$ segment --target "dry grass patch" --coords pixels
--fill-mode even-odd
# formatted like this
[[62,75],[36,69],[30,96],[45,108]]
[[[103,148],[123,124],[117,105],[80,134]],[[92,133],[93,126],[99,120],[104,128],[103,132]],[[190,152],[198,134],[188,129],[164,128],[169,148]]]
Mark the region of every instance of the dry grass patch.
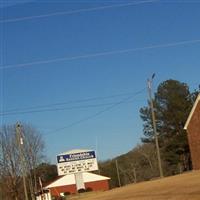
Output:
[[136,184],[132,184],[124,187],[111,190],[106,192],[88,195],[86,199],[84,196],[81,200],[200,200],[200,171],[196,171],[188,173],[171,177],[169,177],[157,180],[150,181]]

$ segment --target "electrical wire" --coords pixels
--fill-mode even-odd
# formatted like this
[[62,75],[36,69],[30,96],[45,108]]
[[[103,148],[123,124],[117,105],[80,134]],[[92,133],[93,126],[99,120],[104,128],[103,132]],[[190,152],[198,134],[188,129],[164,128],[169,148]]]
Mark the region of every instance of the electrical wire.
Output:
[[59,128],[56,129],[48,132],[45,134],[43,135],[46,135],[53,134],[66,129],[82,123],[86,121],[90,120],[97,117],[102,114],[111,110],[112,110],[122,104],[128,101],[138,95],[144,92],[145,90],[145,88],[143,88],[143,89],[135,93],[135,94],[125,98],[118,102],[113,104],[110,106],[98,112],[97,112],[94,114],[84,118],[77,121],[75,121],[70,124],[69,124],[66,126]]
[[[4,116],[17,115],[27,114],[40,113],[56,111],[61,111],[77,109],[83,109],[92,108],[101,107],[109,105],[112,105],[120,102],[111,102],[109,103],[93,104],[88,105],[67,107],[59,108],[50,108],[42,109],[32,110],[22,111],[8,112],[4,112],[0,113],[0,116]],[[124,102],[127,103],[132,103],[130,102]]]
[[102,10],[106,9],[115,8],[131,6],[147,3],[151,3],[157,1],[155,0],[147,0],[143,1],[137,1],[129,3],[123,4],[119,4],[106,6],[102,6],[90,8],[81,9],[69,11],[64,11],[56,12],[48,14],[38,15],[33,16],[29,16],[17,18],[13,18],[4,20],[0,20],[0,23],[7,23],[23,21],[28,20],[44,18],[49,17],[65,15],[78,14],[78,13],[94,11]]
[[[127,93],[122,93],[106,96],[96,97],[81,99],[71,100],[64,102],[54,103],[50,104],[42,105],[27,107],[19,109],[20,108],[6,110],[4,111],[0,111],[0,116],[3,115],[9,115],[13,113],[14,114],[18,112],[23,112],[21,113],[28,111],[27,114],[30,110],[42,108],[47,108],[57,106],[61,106],[71,104],[76,104],[85,103],[93,101],[101,100],[110,99],[117,97],[126,96],[134,94],[135,93],[131,92]],[[71,107],[73,108],[72,109],[76,108],[83,108],[79,106],[77,107],[77,106],[75,107]],[[71,109],[72,108],[64,108],[65,109]],[[96,105],[90,105],[92,107]],[[51,110],[57,109],[56,107],[56,109],[55,108]],[[58,109],[62,109],[60,108],[58,108]],[[88,106],[87,104],[86,106]]]
[[95,57],[113,55],[118,54],[122,54],[131,52],[135,52],[140,51],[154,49],[168,47],[173,47],[182,45],[195,44],[200,43],[200,39],[195,39],[197,40],[187,40],[178,42],[162,44],[147,46],[143,47],[133,48],[121,50],[109,51],[96,53],[83,55],[68,57],[63,57],[54,59],[42,60],[30,62],[17,64],[0,66],[0,70],[3,69],[19,68],[28,66],[44,64],[48,64],[58,62],[64,61],[68,61],[80,59],[91,58]]

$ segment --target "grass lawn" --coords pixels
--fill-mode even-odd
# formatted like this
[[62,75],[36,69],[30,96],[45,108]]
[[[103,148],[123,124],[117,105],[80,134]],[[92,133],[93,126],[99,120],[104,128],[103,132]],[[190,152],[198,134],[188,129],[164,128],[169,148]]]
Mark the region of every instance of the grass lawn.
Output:
[[187,173],[183,174],[156,180],[144,182],[136,184],[132,184],[119,188],[104,192],[96,193],[92,193],[84,197],[84,195],[79,197],[79,199],[84,200],[200,200],[200,171],[194,171]]

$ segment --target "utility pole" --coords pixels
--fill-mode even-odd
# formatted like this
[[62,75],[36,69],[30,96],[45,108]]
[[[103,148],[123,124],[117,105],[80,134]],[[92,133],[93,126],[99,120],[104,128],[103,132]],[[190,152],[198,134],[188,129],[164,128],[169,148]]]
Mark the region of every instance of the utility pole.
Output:
[[134,183],[137,183],[137,179],[136,168],[134,166],[133,170],[134,176]]
[[[39,176],[39,182],[41,189],[41,194],[42,192],[41,197],[42,200],[44,199],[45,200],[46,199],[43,188],[41,178]],[[43,199],[43,197],[44,197],[44,198]]]
[[[97,160],[97,164],[99,160],[98,151],[98,139],[96,135],[95,146],[95,152]],[[100,176],[101,172],[99,166],[98,169],[98,173]]]
[[19,151],[20,160],[22,168],[22,174],[23,182],[24,190],[25,200],[28,200],[28,196],[26,183],[25,176],[25,161],[23,151],[23,139],[22,135],[21,126],[18,122],[16,125],[16,132],[17,140]]
[[117,173],[118,181],[119,187],[121,187],[121,182],[119,172],[118,163],[117,158],[115,161]]
[[149,78],[147,81],[148,87],[149,98],[150,102],[151,111],[153,126],[155,140],[156,148],[158,163],[159,171],[161,179],[163,176],[163,171],[161,161],[160,150],[159,146],[158,137],[156,123],[155,114],[153,102],[152,97],[152,83],[153,79],[155,76],[155,74],[153,74],[150,80]]

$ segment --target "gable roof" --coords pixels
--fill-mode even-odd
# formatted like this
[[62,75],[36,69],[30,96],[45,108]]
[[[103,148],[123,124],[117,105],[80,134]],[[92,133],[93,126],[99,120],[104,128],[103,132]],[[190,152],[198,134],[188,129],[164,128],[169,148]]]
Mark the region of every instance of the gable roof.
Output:
[[199,101],[200,103],[200,93],[197,97],[192,109],[185,124],[184,129],[187,130],[187,128],[193,115],[198,103]]
[[84,149],[75,149],[65,152],[59,154],[59,155],[68,154],[73,154],[85,152],[89,151],[93,151],[92,150]]
[[[69,174],[71,175],[66,175],[61,177],[45,187],[46,188],[50,188],[62,186],[77,184],[75,182],[75,178],[74,174]],[[84,183],[97,181],[108,180],[111,178],[107,177],[91,173],[85,172],[83,174],[83,179]]]

